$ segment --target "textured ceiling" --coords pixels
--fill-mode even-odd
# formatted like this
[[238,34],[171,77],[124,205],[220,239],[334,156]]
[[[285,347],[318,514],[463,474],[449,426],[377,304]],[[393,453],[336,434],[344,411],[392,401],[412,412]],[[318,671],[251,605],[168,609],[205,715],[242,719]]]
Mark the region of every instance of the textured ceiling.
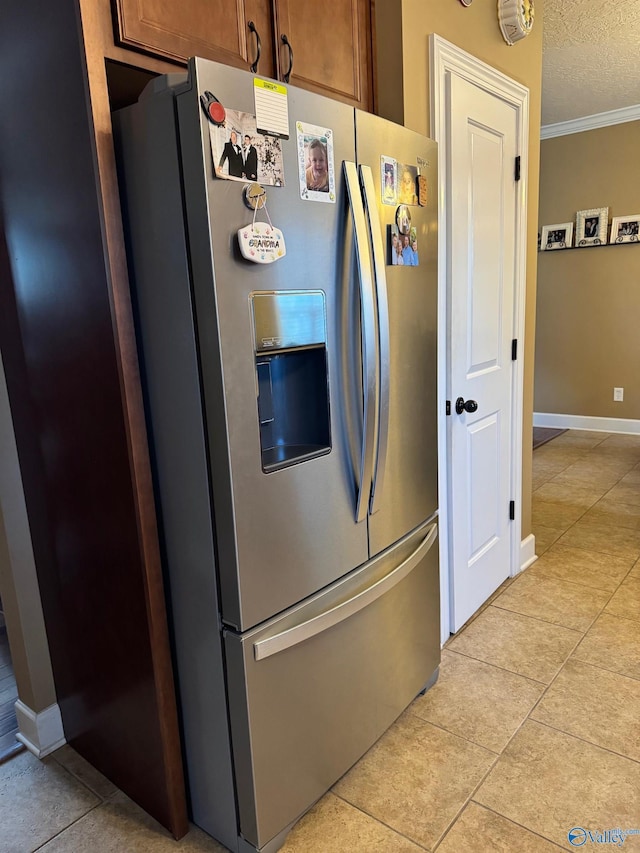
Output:
[[542,126],[640,104],[640,0],[544,0],[543,67],[542,96]]

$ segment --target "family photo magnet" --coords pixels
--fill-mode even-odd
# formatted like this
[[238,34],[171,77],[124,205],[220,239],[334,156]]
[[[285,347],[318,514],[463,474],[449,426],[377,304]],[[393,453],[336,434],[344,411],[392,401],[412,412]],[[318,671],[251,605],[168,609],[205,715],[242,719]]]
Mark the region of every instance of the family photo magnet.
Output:
[[388,264],[394,266],[419,266],[419,261],[417,231],[416,227],[410,227],[406,233],[400,232],[397,226],[389,225],[389,257]]
[[219,124],[209,123],[209,131],[214,173],[217,178],[245,182],[257,182],[270,186],[284,186],[284,168],[281,139],[274,136],[268,136],[258,133],[255,115],[241,111],[226,109],[224,121]]

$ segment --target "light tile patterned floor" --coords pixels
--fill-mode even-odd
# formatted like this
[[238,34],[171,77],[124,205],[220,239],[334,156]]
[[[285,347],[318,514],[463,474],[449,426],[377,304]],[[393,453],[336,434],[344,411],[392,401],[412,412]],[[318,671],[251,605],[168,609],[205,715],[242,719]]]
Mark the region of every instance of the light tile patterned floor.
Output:
[[[570,431],[534,451],[533,519],[539,560],[519,577],[507,583],[444,649],[440,680],[424,697],[419,697],[372,749],[295,827],[282,849],[284,853],[412,853],[482,853],[488,851],[539,853],[574,849],[567,836],[574,826],[595,832],[614,829],[640,830],[640,437]],[[41,763],[26,752],[0,767],[0,848],[11,853],[40,850],[50,853],[179,853],[220,853],[221,847],[195,828],[178,844],[67,747]],[[640,852],[640,834],[627,837],[621,849]],[[587,837],[582,850],[601,848]]]

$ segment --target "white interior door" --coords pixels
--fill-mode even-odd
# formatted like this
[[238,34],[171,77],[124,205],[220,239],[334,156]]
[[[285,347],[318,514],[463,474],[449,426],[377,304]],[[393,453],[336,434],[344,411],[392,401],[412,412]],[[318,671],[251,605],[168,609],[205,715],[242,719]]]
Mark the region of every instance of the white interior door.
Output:
[[511,565],[512,453],[512,402],[513,386],[514,292],[516,277],[517,185],[515,175],[517,148],[517,113],[512,105],[458,76],[450,77],[450,135],[448,232],[450,241],[450,319],[448,399],[452,402],[449,420],[450,448],[450,538],[452,631],[458,630],[510,573]]
[[[442,643],[470,617],[506,576],[515,574],[526,564],[529,540],[521,542],[522,447],[524,370],[523,365],[525,310],[529,89],[434,33],[430,37],[431,134],[439,144],[439,227],[438,388],[442,404],[439,423],[440,568]],[[455,414],[456,398],[478,401],[477,411]],[[521,157],[521,180],[516,183],[514,172],[516,154]],[[518,360],[511,361],[511,340],[518,339]],[[509,521],[509,502],[515,501],[515,519]],[[444,399],[451,401],[451,415],[445,415]]]

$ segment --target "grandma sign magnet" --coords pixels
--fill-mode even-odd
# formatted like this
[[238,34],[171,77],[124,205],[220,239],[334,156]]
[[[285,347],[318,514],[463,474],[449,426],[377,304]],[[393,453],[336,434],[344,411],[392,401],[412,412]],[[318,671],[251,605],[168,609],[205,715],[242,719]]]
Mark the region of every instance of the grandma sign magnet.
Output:
[[240,229],[238,233],[239,246],[243,257],[252,262],[260,264],[269,264],[285,256],[286,252],[285,240],[281,230],[272,226],[270,222],[253,222]]

